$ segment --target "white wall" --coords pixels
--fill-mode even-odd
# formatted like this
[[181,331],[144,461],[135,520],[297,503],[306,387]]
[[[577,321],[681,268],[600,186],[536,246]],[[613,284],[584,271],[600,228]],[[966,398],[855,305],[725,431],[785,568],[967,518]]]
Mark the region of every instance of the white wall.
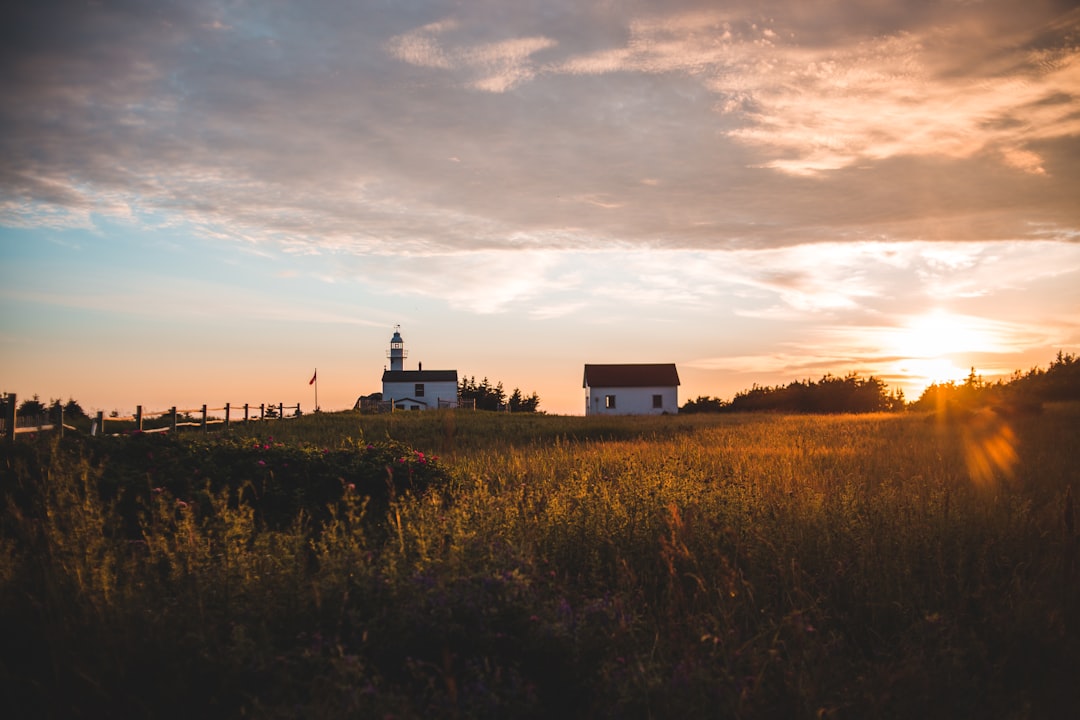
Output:
[[[673,414],[678,413],[678,387],[636,387],[632,388],[598,387],[589,387],[589,393],[587,415],[605,415],[660,414],[664,413]],[[614,395],[616,408],[611,409],[605,407],[605,399],[606,395]],[[662,395],[662,408],[653,408],[653,395]]]
[[453,381],[430,382],[426,380],[423,384],[425,392],[423,397],[417,397],[415,393],[415,382],[383,382],[383,400],[387,401],[405,398],[412,398],[426,402],[427,406],[420,409],[437,409],[439,399],[453,402],[457,402],[457,384]]

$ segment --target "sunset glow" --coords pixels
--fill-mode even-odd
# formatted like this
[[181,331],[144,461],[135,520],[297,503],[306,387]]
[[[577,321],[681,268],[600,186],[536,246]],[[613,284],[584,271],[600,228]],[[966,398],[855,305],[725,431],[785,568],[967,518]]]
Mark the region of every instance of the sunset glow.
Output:
[[6,20],[14,41],[4,46],[0,189],[0,391],[68,398],[102,410],[281,400],[314,404],[307,380],[318,366],[320,406],[340,410],[378,388],[392,327],[399,324],[412,359],[538,394],[548,413],[582,413],[581,373],[584,363],[675,362],[682,378],[680,400],[830,374],[873,374],[910,395],[975,371],[990,380],[1080,349],[1080,11],[1065,1],[942,3],[911,12],[906,3],[735,2],[718,9],[695,2],[509,4],[493,16],[489,2],[430,2],[411,9],[316,2],[268,8],[200,0],[175,6],[72,3],[61,13],[27,4]]

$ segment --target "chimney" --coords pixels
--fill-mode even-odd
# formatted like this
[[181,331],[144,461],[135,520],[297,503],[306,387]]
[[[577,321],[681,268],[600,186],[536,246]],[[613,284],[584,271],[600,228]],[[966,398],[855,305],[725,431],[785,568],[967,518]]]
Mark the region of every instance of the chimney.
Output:
[[418,362],[418,371],[422,371],[422,362]]

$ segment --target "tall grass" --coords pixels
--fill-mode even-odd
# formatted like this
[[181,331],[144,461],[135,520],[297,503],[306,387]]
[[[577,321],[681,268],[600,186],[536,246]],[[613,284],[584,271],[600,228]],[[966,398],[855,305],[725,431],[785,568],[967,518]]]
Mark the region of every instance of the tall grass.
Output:
[[[0,522],[0,629],[6,638],[0,674],[14,707],[39,716],[455,717],[1067,717],[1080,700],[1075,684],[1080,596],[1074,507],[1080,407],[1063,405],[1009,424],[939,423],[930,416],[568,418],[467,413],[314,416],[273,426],[274,439],[243,435],[213,441],[154,438],[22,442],[4,448],[3,485],[6,507]],[[294,513],[280,513],[284,487],[293,489]]]

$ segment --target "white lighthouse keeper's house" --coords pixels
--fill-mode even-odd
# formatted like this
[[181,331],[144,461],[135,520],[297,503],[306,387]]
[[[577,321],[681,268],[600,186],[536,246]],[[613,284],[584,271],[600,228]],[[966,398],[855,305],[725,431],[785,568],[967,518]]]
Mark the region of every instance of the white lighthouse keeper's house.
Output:
[[585,364],[584,369],[583,388],[587,389],[586,406],[586,415],[615,415],[676,414],[678,410],[678,387],[680,383],[675,363],[660,364]]
[[458,400],[458,375],[456,370],[423,370],[420,364],[417,370],[405,370],[403,366],[406,353],[398,325],[391,339],[390,349],[387,354],[390,361],[390,367],[384,371],[382,378],[382,401],[390,403],[395,410],[428,410],[443,407],[456,407]]

